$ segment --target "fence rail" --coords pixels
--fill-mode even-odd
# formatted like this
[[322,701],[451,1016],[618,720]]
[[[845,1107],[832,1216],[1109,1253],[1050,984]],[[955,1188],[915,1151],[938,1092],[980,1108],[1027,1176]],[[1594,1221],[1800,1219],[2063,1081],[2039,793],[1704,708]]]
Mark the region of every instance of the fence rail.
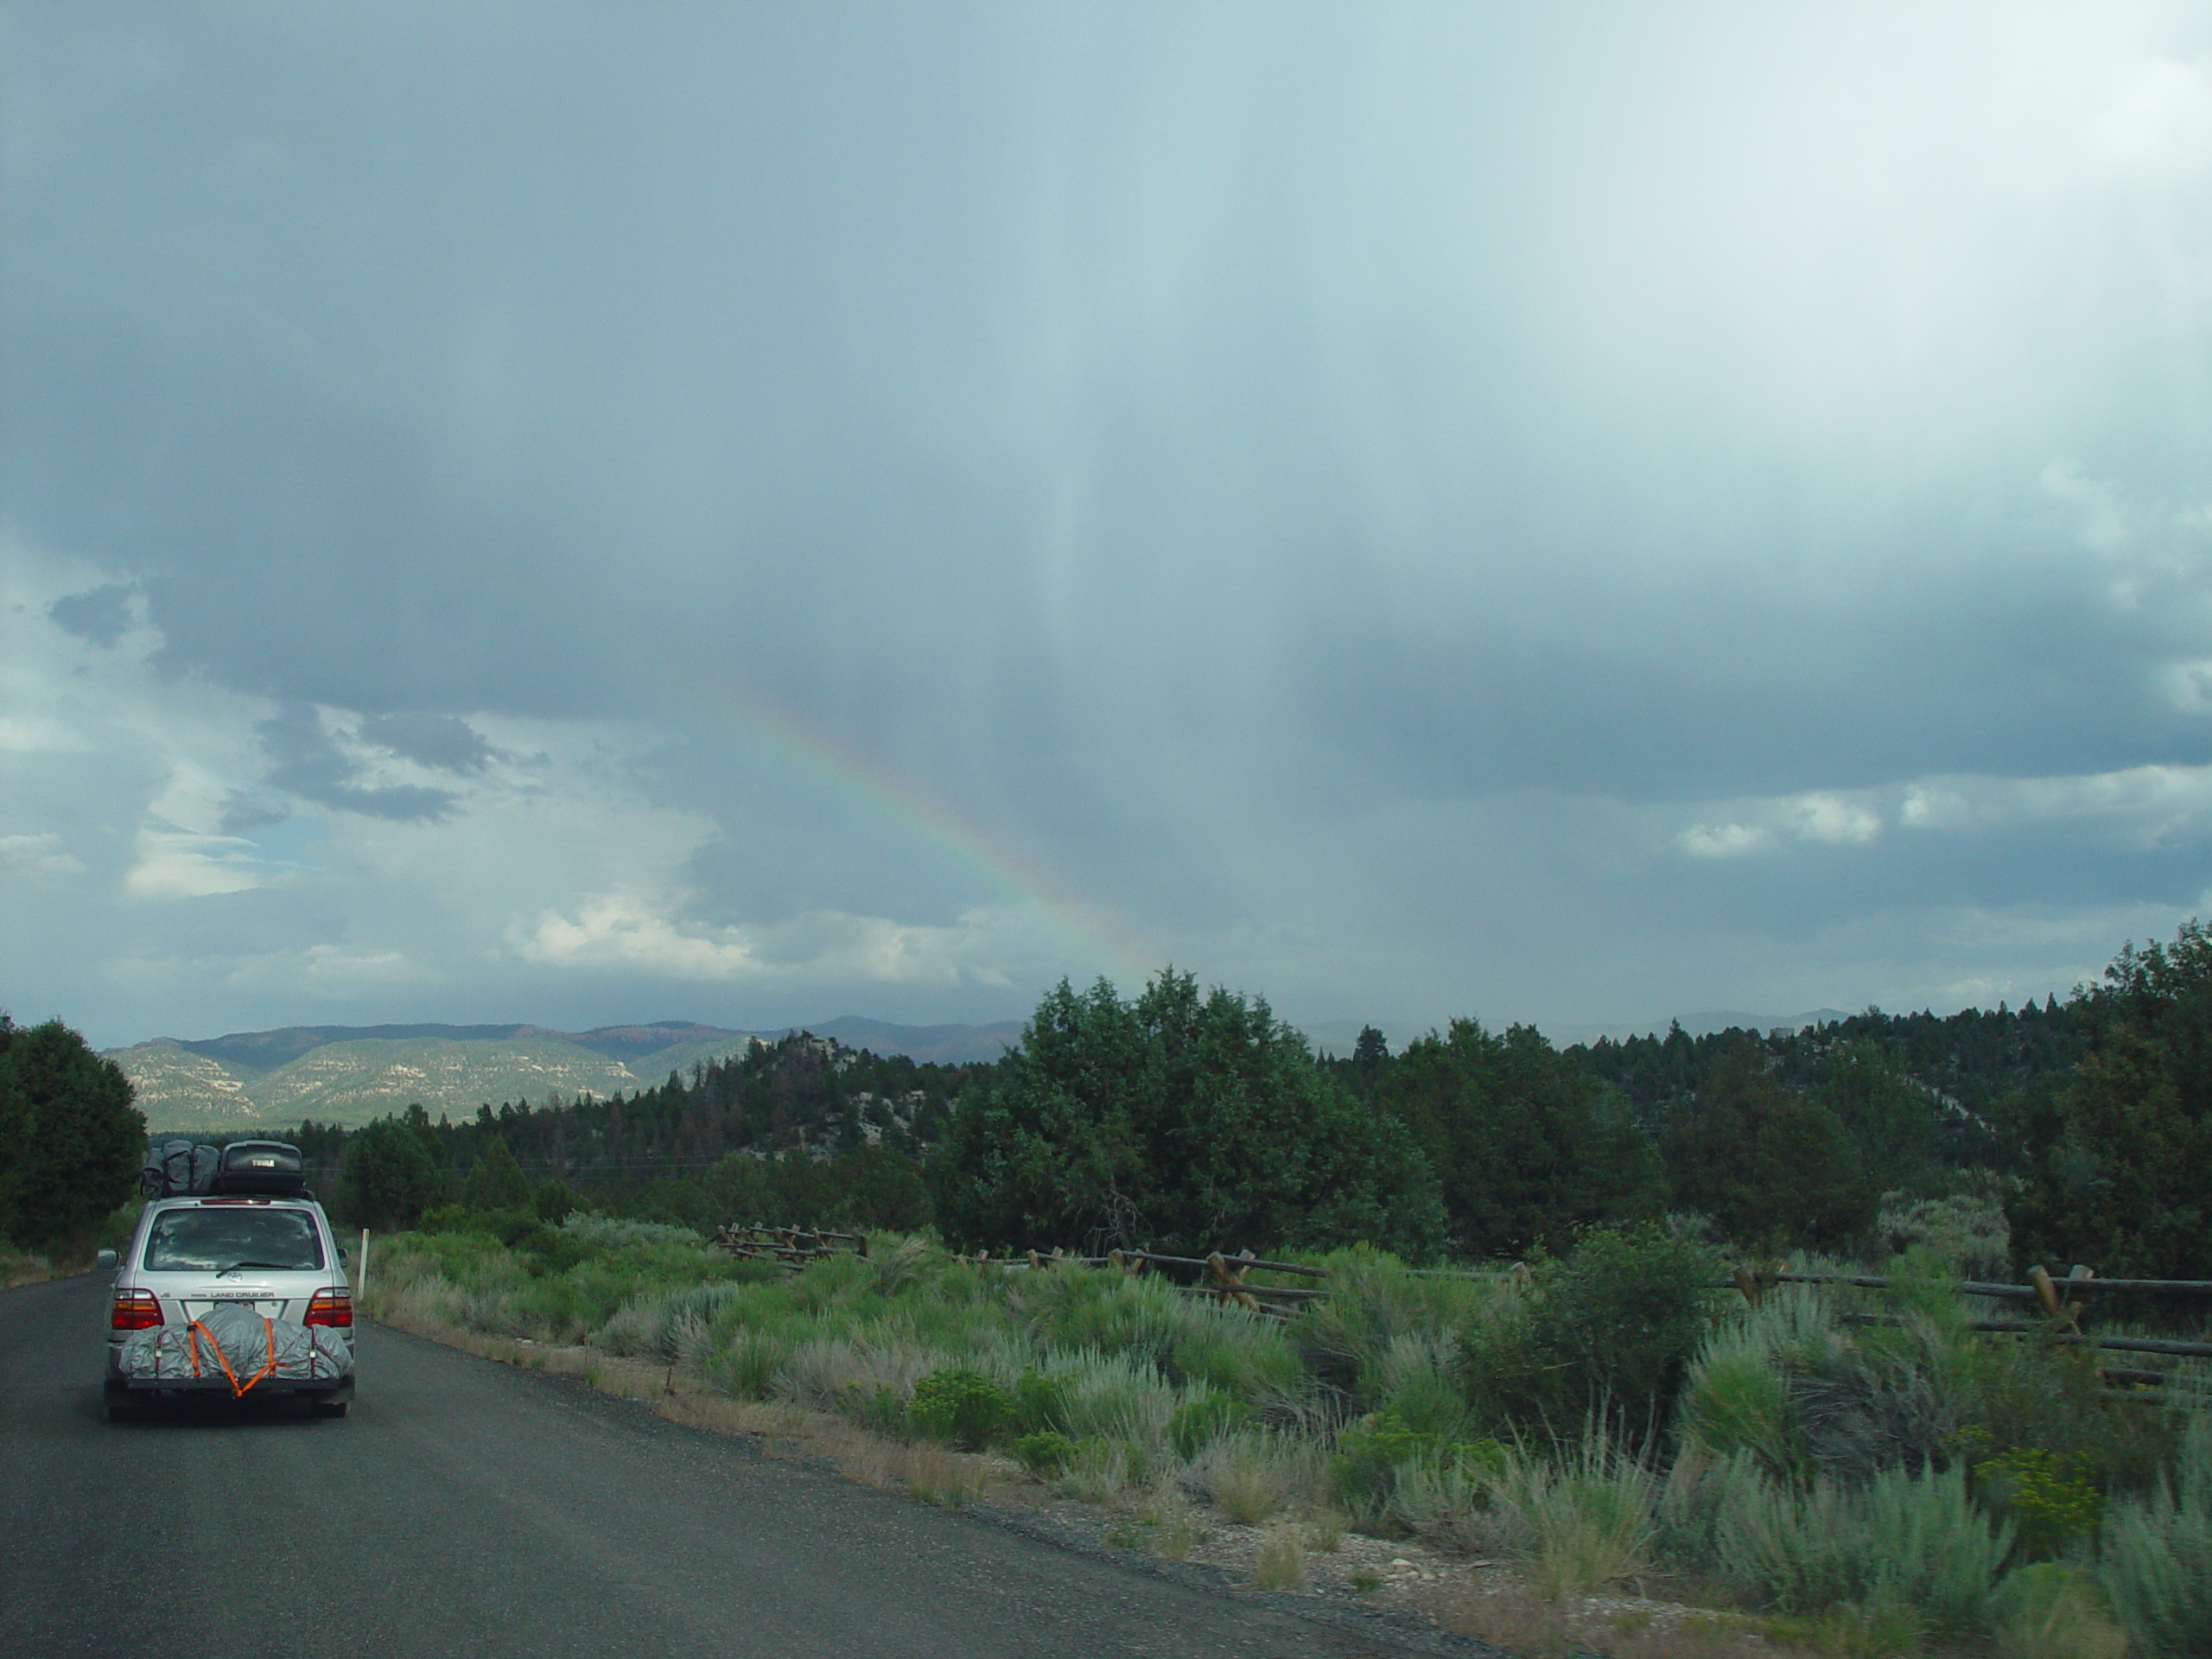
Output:
[[[1057,1267],[1111,1268],[1132,1275],[1157,1268],[1194,1281],[1177,1284],[1179,1293],[1286,1320],[1300,1306],[1329,1297],[1329,1269],[1260,1258],[1247,1251],[1191,1257],[1140,1249],[1115,1249],[1101,1256],[1057,1249],[1031,1249],[995,1257],[990,1252],[953,1256],[961,1264],[1010,1271],[1049,1270]],[[2076,1266],[2063,1279],[2037,1266],[2022,1284],[1966,1280],[1946,1287],[1964,1296],[2039,1304],[2044,1319],[1967,1319],[1965,1328],[1986,1334],[2040,1338],[2058,1344],[2177,1358],[2212,1358],[2212,1343],[2081,1331],[2082,1296],[2136,1295],[2212,1299],[2212,1280],[2099,1279],[2087,1267]],[[716,1230],[713,1244],[741,1256],[772,1260],[797,1271],[842,1247],[866,1256],[866,1236],[808,1229],[731,1225]],[[1829,1285],[1887,1291],[1927,1282],[1887,1275],[1833,1274],[1741,1268],[1712,1287],[1737,1290],[1753,1304],[1776,1284]],[[2161,1386],[2169,1373],[2139,1368],[2100,1368],[2105,1382],[2127,1392]],[[1413,1276],[1467,1280],[1530,1279],[1529,1268],[1518,1262],[1501,1270],[1407,1269]],[[1299,1287],[1251,1282],[1248,1277],[1255,1271],[1319,1281]],[[1844,1316],[1850,1323],[1902,1324],[1903,1315],[1851,1312]]]
[[709,1245],[743,1259],[767,1260],[791,1270],[800,1270],[812,1262],[842,1251],[866,1258],[869,1253],[867,1236],[823,1230],[731,1224],[715,1230]]

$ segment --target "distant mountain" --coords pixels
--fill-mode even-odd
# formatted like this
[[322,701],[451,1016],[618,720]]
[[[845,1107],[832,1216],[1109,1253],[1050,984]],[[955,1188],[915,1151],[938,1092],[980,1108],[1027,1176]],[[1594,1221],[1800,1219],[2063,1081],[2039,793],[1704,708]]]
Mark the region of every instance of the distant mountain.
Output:
[[[164,1038],[106,1052],[132,1081],[138,1104],[156,1132],[296,1125],[305,1118],[353,1125],[420,1103],[434,1116],[472,1116],[480,1103],[630,1092],[785,1034],[784,1029],[750,1033],[684,1021],[667,1020],[566,1033],[530,1025],[302,1027],[191,1040]],[[910,1027],[846,1016],[803,1027],[853,1047],[945,1065],[995,1059],[1020,1038],[1020,1025]]]
[[582,1033],[568,1034],[568,1039],[592,1051],[626,1063],[684,1046],[710,1044],[718,1040],[747,1039],[751,1033],[685,1021],[665,1020],[649,1024],[601,1027]]
[[444,1039],[453,1040],[498,1040],[532,1032],[534,1027],[504,1026],[457,1026],[427,1024],[346,1027],[291,1027],[266,1032],[234,1033],[210,1039],[176,1041],[177,1047],[217,1061],[234,1071],[262,1071],[276,1069],[315,1049],[333,1043],[364,1039]]
[[259,1109],[247,1093],[244,1077],[216,1059],[192,1052],[174,1039],[159,1039],[126,1049],[107,1051],[104,1057],[116,1061],[132,1083],[136,1103],[155,1128],[251,1122],[259,1118]]
[[1393,1023],[1346,1020],[1302,1023],[1299,1028],[1317,1052],[1326,1052],[1338,1058],[1349,1058],[1354,1052],[1361,1032],[1372,1023],[1382,1033],[1392,1054],[1402,1053],[1408,1043],[1426,1033],[1429,1027]]
[[1850,1018],[1844,1011],[1824,1007],[1790,1015],[1779,1015],[1738,1011],[1716,1011],[1675,1015],[1672,1021],[1605,1025],[1585,1024],[1546,1026],[1544,1033],[1559,1047],[1592,1044],[1604,1038],[1618,1042],[1643,1036],[1664,1037],[1670,1023],[1680,1023],[1687,1035],[1695,1037],[1737,1028],[1764,1033],[1793,1033],[1807,1026],[1816,1026]]
[[851,1048],[868,1050],[880,1055],[901,1054],[921,1063],[951,1065],[995,1061],[1020,1040],[1025,1021],[1009,1021],[984,1026],[946,1025],[919,1027],[899,1026],[855,1016],[846,1016],[804,1027],[817,1035],[830,1037]]

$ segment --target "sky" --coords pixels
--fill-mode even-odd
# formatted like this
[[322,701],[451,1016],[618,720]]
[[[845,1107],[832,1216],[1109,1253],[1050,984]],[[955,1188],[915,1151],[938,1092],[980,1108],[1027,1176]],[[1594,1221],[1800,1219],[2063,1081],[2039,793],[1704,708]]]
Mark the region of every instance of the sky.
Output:
[[1167,963],[1307,1023],[1637,1025],[1695,1010],[1987,1007],[2059,993],[2212,904],[2212,9],[2201,4],[1079,5],[45,4],[0,3],[0,1003],[21,1022],[61,1016],[101,1046],[300,1023],[521,1020],[567,1028],[671,1017],[760,1028],[851,1013],[912,1023],[1020,1018],[1059,977],[1136,988]]

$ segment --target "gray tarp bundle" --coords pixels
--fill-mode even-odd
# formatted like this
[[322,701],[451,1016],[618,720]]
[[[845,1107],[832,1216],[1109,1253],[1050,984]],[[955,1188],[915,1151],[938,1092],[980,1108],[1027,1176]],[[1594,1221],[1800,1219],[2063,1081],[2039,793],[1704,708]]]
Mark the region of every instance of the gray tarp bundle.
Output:
[[196,1145],[181,1139],[172,1140],[149,1150],[144,1158],[140,1178],[142,1192],[148,1198],[212,1192],[221,1154],[213,1145]]
[[247,1305],[224,1302],[190,1325],[165,1326],[136,1332],[124,1341],[119,1363],[124,1376],[136,1381],[180,1383],[226,1382],[239,1395],[264,1380],[337,1382],[353,1370],[353,1359],[350,1333],[340,1328],[305,1325],[284,1319],[266,1319]]

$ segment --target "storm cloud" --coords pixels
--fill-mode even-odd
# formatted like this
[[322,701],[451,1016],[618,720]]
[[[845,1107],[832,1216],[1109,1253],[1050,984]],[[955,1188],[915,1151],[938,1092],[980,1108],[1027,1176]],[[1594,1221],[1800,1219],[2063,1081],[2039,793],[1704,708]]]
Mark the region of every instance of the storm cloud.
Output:
[[6,1002],[120,1039],[301,1020],[982,1019],[1022,1013],[1052,978],[1186,966],[1307,1020],[1651,1021],[1688,1008],[1958,1005],[2064,990],[2118,948],[2201,909],[2212,868],[2212,23],[2183,7],[955,6],[657,12],[493,5],[288,12],[4,7],[0,480],[8,665],[0,673]]

